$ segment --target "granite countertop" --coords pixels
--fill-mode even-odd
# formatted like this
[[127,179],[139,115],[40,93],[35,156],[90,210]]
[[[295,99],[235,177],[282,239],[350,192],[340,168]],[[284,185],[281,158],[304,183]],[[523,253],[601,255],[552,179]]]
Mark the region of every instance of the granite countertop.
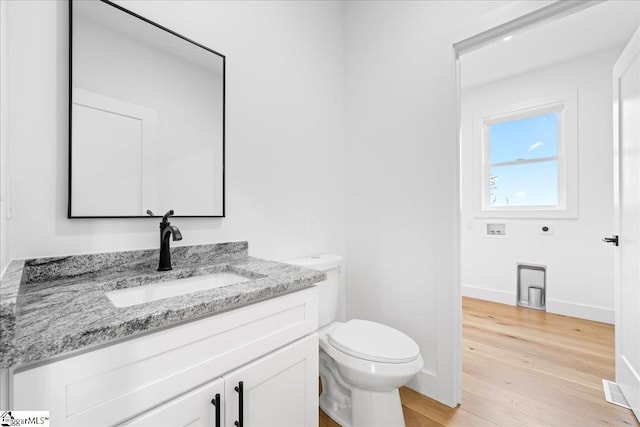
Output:
[[[173,271],[157,272],[158,250],[144,250],[11,261],[0,283],[0,368],[19,367],[94,346],[108,344],[140,333],[223,312],[255,302],[305,288],[325,279],[325,273],[248,256],[248,242],[227,243],[179,247],[172,248]],[[127,307],[116,308],[104,293],[109,291],[215,272],[230,272],[249,277],[249,281]]]

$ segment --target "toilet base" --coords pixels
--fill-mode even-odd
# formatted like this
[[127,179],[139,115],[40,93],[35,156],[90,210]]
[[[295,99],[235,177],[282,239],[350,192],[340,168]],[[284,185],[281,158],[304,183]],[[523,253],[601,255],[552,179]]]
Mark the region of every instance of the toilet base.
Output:
[[387,391],[373,391],[356,388],[351,389],[352,403],[352,425],[355,427],[365,426],[372,427],[405,427],[401,403],[398,389]]
[[374,391],[364,389],[347,384],[341,376],[333,360],[321,348],[319,371],[323,390],[319,400],[319,405],[323,412],[343,427],[405,427],[401,403],[398,389],[383,391]]
[[351,392],[353,406],[344,406],[335,401],[326,393],[320,396],[320,408],[331,418],[343,427],[405,427],[401,403],[398,390],[394,390],[385,392],[375,392],[354,388]]
[[319,372],[322,388],[322,393],[319,399],[319,405],[323,412],[343,427],[351,427],[351,394],[350,387],[342,381],[333,360],[321,348],[319,351]]
[[343,406],[338,404],[329,397],[327,393],[323,393],[320,397],[319,401],[319,405],[323,412],[336,422],[343,427],[352,427],[351,418],[351,406]]

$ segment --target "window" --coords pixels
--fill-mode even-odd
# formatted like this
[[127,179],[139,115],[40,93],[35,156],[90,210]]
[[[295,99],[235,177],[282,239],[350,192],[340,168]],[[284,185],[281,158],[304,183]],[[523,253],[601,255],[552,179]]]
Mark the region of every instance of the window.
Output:
[[575,121],[575,113],[567,115],[568,102],[564,101],[557,101],[540,105],[516,109],[510,112],[485,116],[480,121],[479,126],[481,141],[476,140],[481,146],[481,182],[479,206],[480,216],[491,217],[573,217],[577,215],[577,154],[576,131],[567,131],[569,121]]
[[488,206],[493,207],[527,206],[536,207],[544,206],[557,207],[559,203],[558,178],[559,159],[558,155],[560,114],[556,112],[543,113],[535,112],[533,116],[521,118],[509,118],[503,121],[486,123],[488,160],[485,164],[485,177],[488,181],[489,195]]

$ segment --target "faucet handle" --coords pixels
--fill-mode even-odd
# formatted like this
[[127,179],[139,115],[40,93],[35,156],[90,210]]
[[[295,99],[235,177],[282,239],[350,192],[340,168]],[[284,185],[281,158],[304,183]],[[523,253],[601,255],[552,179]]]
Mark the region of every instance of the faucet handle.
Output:
[[147,215],[148,215],[152,217],[154,216],[153,212],[150,210],[148,210],[146,211]]
[[168,217],[174,215],[174,210],[169,210],[163,217],[162,222],[168,222]]

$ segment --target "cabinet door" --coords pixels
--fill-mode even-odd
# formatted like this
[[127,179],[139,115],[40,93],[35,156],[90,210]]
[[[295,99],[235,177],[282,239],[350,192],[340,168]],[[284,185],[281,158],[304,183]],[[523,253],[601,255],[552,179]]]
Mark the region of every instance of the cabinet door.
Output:
[[[220,378],[184,394],[123,424],[123,426],[150,427],[168,426],[175,427],[179,426],[186,427],[222,427],[224,418],[224,380]],[[219,396],[217,405],[212,404],[215,400],[217,395]],[[216,408],[220,411],[217,415]]]
[[[226,426],[234,426],[235,421],[240,421],[240,399],[242,398],[242,423],[239,427],[314,427],[318,425],[318,337],[315,333],[242,367],[224,376],[226,399]],[[240,395],[240,382],[242,382],[242,397]]]

